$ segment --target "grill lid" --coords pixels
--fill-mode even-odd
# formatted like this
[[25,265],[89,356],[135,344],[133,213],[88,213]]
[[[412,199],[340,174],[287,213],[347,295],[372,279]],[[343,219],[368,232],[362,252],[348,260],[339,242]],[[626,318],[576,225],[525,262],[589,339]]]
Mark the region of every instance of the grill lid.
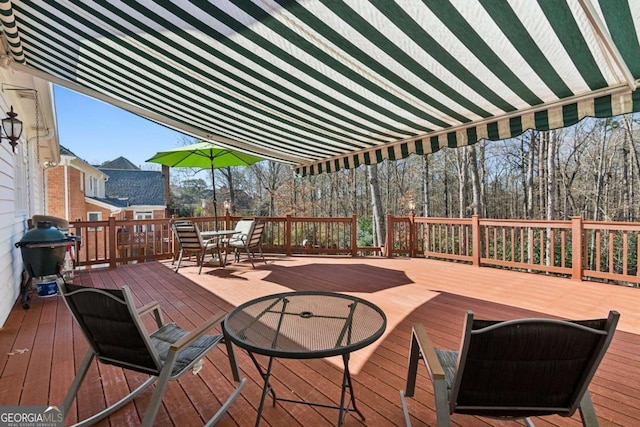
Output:
[[15,246],[20,247],[35,243],[49,243],[68,242],[69,240],[65,234],[57,228],[52,226],[50,221],[38,221],[36,227],[28,231]]

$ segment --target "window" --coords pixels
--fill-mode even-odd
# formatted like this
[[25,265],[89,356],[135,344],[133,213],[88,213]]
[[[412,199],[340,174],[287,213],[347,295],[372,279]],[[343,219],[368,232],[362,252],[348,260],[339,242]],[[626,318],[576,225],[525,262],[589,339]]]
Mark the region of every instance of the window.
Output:
[[[149,211],[137,211],[135,212],[134,213],[134,219],[136,220],[153,219],[153,212]],[[147,230],[147,226],[148,225],[144,224],[139,226],[134,226],[134,232],[146,232]],[[149,231],[153,231],[153,225],[152,223],[149,227]]]
[[[101,221],[102,219],[102,212],[97,211],[95,212],[87,212],[87,221]],[[90,231],[94,231],[97,229],[94,227],[88,227],[89,232]],[[98,227],[97,230],[100,231],[104,228],[102,227]]]

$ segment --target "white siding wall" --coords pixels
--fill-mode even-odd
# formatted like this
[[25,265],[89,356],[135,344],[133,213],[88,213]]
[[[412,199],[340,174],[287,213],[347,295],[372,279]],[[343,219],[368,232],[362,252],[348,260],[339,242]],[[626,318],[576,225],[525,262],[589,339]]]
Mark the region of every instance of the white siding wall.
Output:
[[[27,181],[27,163],[25,163],[24,141],[20,141],[14,154],[9,143],[4,139],[0,145],[0,278],[0,325],[4,324],[9,313],[20,293],[21,274],[23,269],[20,249],[15,247],[15,243],[20,241],[26,230],[29,215]],[[6,105],[0,99],[1,111],[7,111]],[[24,188],[19,188],[21,184]]]
[[[0,328],[4,325],[20,294],[20,287],[22,279],[23,264],[20,249],[15,247],[15,243],[19,242],[27,231],[27,220],[35,213],[45,213],[45,200],[43,164],[50,160],[40,158],[33,129],[35,124],[34,115],[35,100],[23,97],[16,91],[2,90],[0,94],[0,119],[5,117],[5,113],[13,105],[24,125],[24,131],[14,153],[8,140],[0,140]],[[51,99],[47,93],[50,88],[44,81],[37,82],[31,77],[0,66],[0,81],[9,87],[37,87],[42,99]],[[46,128],[55,131],[55,121],[51,119],[44,124]],[[59,149],[56,142],[55,149]]]

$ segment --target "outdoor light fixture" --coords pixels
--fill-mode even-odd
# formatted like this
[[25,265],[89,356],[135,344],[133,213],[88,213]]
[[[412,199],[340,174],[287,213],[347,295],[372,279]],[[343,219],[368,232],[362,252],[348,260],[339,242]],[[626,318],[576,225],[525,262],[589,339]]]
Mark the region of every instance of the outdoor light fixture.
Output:
[[230,202],[227,200],[226,199],[223,203],[223,208],[224,206],[225,211],[229,211],[230,207]]
[[415,212],[416,205],[414,200],[412,199],[410,199],[408,203],[408,207],[411,213],[414,214]]
[[8,139],[12,147],[13,152],[15,153],[15,146],[19,143],[17,142],[21,135],[23,128],[23,123],[17,118],[17,114],[13,110],[13,106],[11,106],[10,112],[7,112],[7,118],[2,119],[2,128],[4,132],[5,136],[0,136],[0,139]]

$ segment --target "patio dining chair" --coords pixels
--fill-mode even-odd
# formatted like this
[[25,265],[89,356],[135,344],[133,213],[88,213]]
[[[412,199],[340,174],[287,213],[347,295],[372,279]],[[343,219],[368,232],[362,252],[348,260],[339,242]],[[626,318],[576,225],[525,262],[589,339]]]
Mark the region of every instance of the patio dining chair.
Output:
[[203,266],[205,257],[207,253],[213,253],[220,250],[216,239],[203,240],[197,224],[189,221],[179,221],[177,222],[172,222],[171,226],[179,248],[177,263],[175,270],[177,274],[184,256],[190,257],[196,255],[196,261],[199,266],[198,274],[200,274]]
[[[89,343],[89,348],[65,397],[63,407],[67,415],[85,376],[95,359],[102,363],[150,375],[140,386],[114,404],[94,415],[78,423],[78,425],[92,425],[123,407],[149,386],[157,381],[153,394],[144,414],[142,426],[153,425],[169,380],[175,380],[189,370],[197,371],[202,365],[202,361],[206,354],[224,339],[222,334],[207,335],[222,320],[225,313],[216,314],[190,333],[171,323],[164,323],[158,303],[151,303],[139,309],[135,308],[131,292],[126,285],[121,289],[101,289],[61,283],[61,293],[68,308]],[[206,425],[211,425],[218,421],[237,397],[245,384],[246,379],[240,377],[231,344],[225,341],[233,378],[238,383],[230,395]],[[153,314],[158,329],[149,335],[140,317],[146,314]]]
[[233,237],[228,241],[227,246],[228,250],[234,249],[235,262],[239,262],[240,256],[243,251],[247,256],[250,261],[253,268],[255,268],[254,260],[256,251],[258,251],[266,265],[266,260],[262,251],[262,236],[265,224],[260,221],[253,221],[247,234]]
[[619,317],[617,312],[611,310],[607,319],[571,321],[546,319],[521,319],[505,321],[474,320],[472,311],[467,311],[460,352],[434,349],[423,325],[414,324],[411,339],[406,389],[400,393],[406,426],[411,424],[405,397],[414,397],[418,363],[423,360],[434,389],[437,423],[438,427],[451,426],[450,415],[456,413],[504,419],[524,419],[527,426],[533,426],[530,417],[556,414],[565,417],[571,417],[578,408],[584,426],[597,426],[598,422],[588,389],[590,383],[612,339]]
[[250,233],[253,226],[256,220],[252,218],[241,218],[235,225],[234,229],[237,233],[232,236],[225,241],[227,242],[232,241],[240,239],[245,239]]

